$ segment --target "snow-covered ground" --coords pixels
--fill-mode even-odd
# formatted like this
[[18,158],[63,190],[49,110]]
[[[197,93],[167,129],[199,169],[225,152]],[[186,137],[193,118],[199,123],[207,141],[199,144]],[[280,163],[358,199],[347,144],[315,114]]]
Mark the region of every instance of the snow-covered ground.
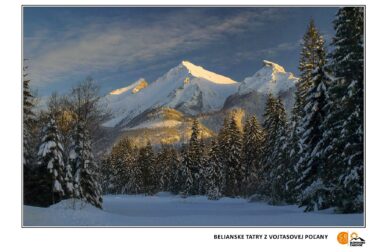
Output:
[[103,211],[78,201],[66,200],[48,208],[24,206],[23,213],[24,226],[363,226],[364,222],[363,214],[335,214],[330,210],[306,213],[296,206],[273,206],[260,202],[248,202],[242,199],[223,198],[217,201],[211,201],[202,196],[183,198],[166,193],[160,193],[155,196],[133,195],[112,195],[104,196]]

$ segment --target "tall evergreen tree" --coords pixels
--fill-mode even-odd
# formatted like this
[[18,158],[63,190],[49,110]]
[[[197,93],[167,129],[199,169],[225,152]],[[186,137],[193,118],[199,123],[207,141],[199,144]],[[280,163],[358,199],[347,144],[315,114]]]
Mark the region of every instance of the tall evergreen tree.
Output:
[[126,137],[120,140],[112,149],[110,159],[112,170],[112,185],[114,193],[125,193],[127,189],[128,180],[130,179],[130,175],[132,167],[135,163],[135,158],[132,142]]
[[199,123],[197,119],[194,119],[193,121],[191,139],[190,137],[188,148],[187,157],[188,167],[192,176],[193,183],[192,188],[191,194],[199,194],[200,190],[200,182],[202,166],[202,160],[203,150],[200,138],[200,134]]
[[207,178],[206,194],[208,197],[208,199],[215,200],[219,199],[222,195],[221,190],[223,186],[224,181],[223,180],[223,165],[220,158],[220,151],[219,144],[214,140],[211,144],[207,162],[206,163],[206,180]]
[[298,120],[304,116],[305,97],[309,89],[312,87],[313,71],[318,68],[319,65],[324,63],[324,61],[326,54],[324,48],[324,40],[320,33],[316,27],[314,22],[311,18],[309,25],[305,34],[303,37],[302,51],[301,52],[299,66],[300,76],[299,80],[296,84],[296,96],[295,104],[293,110],[293,117]]
[[33,112],[34,104],[34,98],[31,93],[29,84],[31,79],[28,79],[27,66],[24,66],[23,71],[24,71],[23,76],[23,162],[26,169],[31,168],[33,160],[33,156],[35,152],[33,145],[33,129],[35,125],[35,113]]
[[168,171],[169,173],[164,175],[164,180],[167,179],[169,180],[164,182],[166,188],[164,190],[169,191],[177,193],[176,189],[177,185],[177,180],[178,182],[176,175],[178,173],[180,164],[179,157],[177,151],[174,147],[170,146],[169,145],[167,154],[168,166],[169,168],[165,171],[167,172]]
[[364,110],[363,106],[364,88],[364,10],[360,7],[346,7],[339,9],[334,24],[336,34],[333,40],[332,44],[334,48],[330,55],[330,62],[328,66],[334,75],[333,82],[329,90],[329,100],[327,106],[327,116],[324,124],[323,143],[324,148],[323,153],[324,162],[328,172],[329,183],[334,187],[332,201],[339,211],[344,212],[363,212],[363,184],[364,179],[363,162],[363,122]]
[[297,182],[297,190],[301,192],[299,199],[300,206],[306,206],[305,211],[311,211],[315,209],[321,209],[326,207],[325,200],[328,188],[324,185],[321,175],[325,169],[321,161],[319,145],[322,139],[323,131],[321,126],[324,122],[326,114],[325,107],[327,103],[327,91],[330,80],[324,68],[326,61],[324,49],[318,48],[319,60],[317,67],[313,72],[313,77],[310,88],[306,94],[305,100],[304,115],[300,122],[300,138],[301,149],[299,153],[300,159],[295,167],[295,169],[300,175]]
[[228,146],[229,138],[229,132],[228,127],[229,129],[230,120],[229,115],[226,115],[226,116],[223,121],[223,124],[219,132],[217,137],[219,150],[219,161],[221,162],[222,166],[223,183],[221,188],[220,189],[222,194],[225,195],[226,186],[226,182],[227,166]]
[[74,137],[75,141],[72,149],[70,153],[70,165],[74,171],[74,183],[75,197],[84,199],[89,203],[99,208],[102,208],[102,204],[101,187],[98,182],[98,176],[96,172],[97,168],[97,164],[94,159],[92,151],[91,143],[89,135],[88,130],[86,130],[83,122],[79,122],[76,127]]
[[270,202],[275,205],[285,202],[287,200],[288,190],[286,183],[289,178],[289,155],[287,147],[287,130],[288,132],[286,113],[281,99],[277,99],[274,110],[273,119],[273,126],[275,137],[276,138],[271,140],[275,143],[271,147],[271,155],[270,160],[271,166],[269,175],[269,179],[271,183],[270,188]]
[[177,151],[173,149],[172,156],[172,166],[171,173],[172,171],[171,178],[170,187],[170,191],[176,194],[180,193],[182,186],[182,161],[181,162],[180,157],[177,152]]
[[245,170],[244,181],[244,195],[247,196],[257,193],[260,181],[259,175],[261,172],[261,162],[263,154],[264,133],[262,128],[259,123],[255,115],[246,119],[243,132],[243,151],[242,155],[243,159],[243,165]]
[[60,136],[54,119],[50,119],[49,123],[47,125],[44,130],[43,137],[39,148],[38,155],[38,184],[34,185],[39,187],[38,195],[34,196],[40,198],[40,204],[45,205],[55,204],[61,200],[65,194],[64,189],[65,179],[64,169],[63,148],[60,141]]
[[25,66],[23,68],[23,182],[24,204],[39,204],[35,201],[37,193],[34,192],[38,177],[37,178],[35,169],[36,165],[36,159],[37,149],[39,142],[37,131],[36,116],[34,112],[35,103],[35,99],[31,93],[29,83],[30,85],[30,80],[28,77],[27,68],[29,67]]
[[234,116],[231,117],[230,123],[227,129],[227,142],[228,152],[225,158],[226,163],[225,164],[226,168],[225,175],[225,195],[233,197],[238,196],[242,194],[242,186],[244,174],[241,157],[242,149],[242,136]]
[[156,176],[155,169],[155,155],[151,145],[150,141],[148,141],[146,146],[141,148],[139,152],[138,161],[138,166],[142,174],[143,186],[143,190],[145,194],[150,195],[154,194],[156,192],[158,180]]
[[102,105],[100,101],[100,97],[98,93],[99,89],[91,78],[88,78],[73,89],[69,97],[70,114],[72,114],[73,120],[72,126],[73,128],[73,132],[71,138],[71,145],[69,155],[69,163],[72,169],[74,176],[74,197],[81,198],[85,200],[89,203],[97,207],[101,208],[102,202],[101,191],[101,187],[97,180],[98,180],[98,169],[96,161],[93,154],[91,141],[99,128],[99,126],[107,116],[106,110]]
[[290,167],[294,167],[300,158],[299,154],[302,147],[300,141],[301,135],[300,134],[301,127],[300,123],[305,114],[305,110],[304,110],[306,95],[308,91],[313,85],[313,72],[320,64],[324,64],[325,55],[326,55],[324,48],[324,40],[315,25],[314,20],[310,20],[310,22],[306,32],[303,38],[302,50],[301,50],[299,66],[300,76],[299,80],[296,84],[295,101],[292,113],[290,125],[289,146],[288,146],[290,153]]
[[193,186],[193,177],[190,168],[189,169],[191,162],[189,157],[189,153],[188,146],[183,146],[181,152],[182,157],[182,161],[180,165],[180,181],[181,183],[180,194],[184,196],[185,197],[189,195],[194,191]]
[[271,94],[269,94],[265,107],[263,127],[265,132],[264,146],[263,149],[264,155],[262,159],[262,168],[260,176],[260,185],[258,190],[260,194],[266,197],[270,197],[270,187],[271,183],[270,178],[270,174],[273,168],[272,159],[274,152],[274,147],[276,143],[277,135],[277,124],[276,115],[277,99]]
[[173,147],[166,144],[161,145],[161,150],[158,154],[156,158],[156,171],[158,178],[158,187],[160,191],[168,191],[172,190],[173,185],[172,187],[173,174],[178,171],[177,170],[178,166],[178,161],[177,154]]
[[286,114],[282,101],[276,98],[271,93],[267,100],[264,116],[264,122],[263,126],[265,130],[264,155],[262,162],[261,183],[259,193],[266,197],[273,204],[279,204],[288,201],[287,195],[289,194],[287,183],[289,179],[290,170],[289,163],[289,152],[287,143],[288,141],[288,128]]

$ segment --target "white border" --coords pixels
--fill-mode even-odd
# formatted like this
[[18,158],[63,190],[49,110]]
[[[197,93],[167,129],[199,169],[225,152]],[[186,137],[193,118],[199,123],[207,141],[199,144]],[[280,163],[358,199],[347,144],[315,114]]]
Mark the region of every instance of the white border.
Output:
[[[2,4],[1,23],[2,75],[2,96],[0,100],[1,116],[1,158],[0,167],[2,171],[0,209],[2,236],[0,246],[1,251],[65,251],[69,250],[96,251],[124,250],[133,251],[157,250],[172,251],[192,251],[197,248],[203,251],[227,251],[262,250],[318,251],[322,249],[329,251],[338,251],[346,248],[336,242],[336,234],[341,231],[357,231],[368,243],[362,248],[371,250],[378,245],[373,244],[378,225],[375,216],[377,212],[375,196],[378,165],[374,157],[378,126],[375,111],[378,82],[374,72],[376,65],[378,41],[376,29],[378,8],[376,2],[358,1],[328,1],[320,0],[308,4],[323,5],[356,5],[366,4],[367,23],[366,60],[367,64],[366,95],[366,137],[367,197],[367,218],[366,229],[346,228],[257,228],[223,228],[194,228],[186,229],[182,228],[168,229],[155,228],[131,229],[118,228],[110,229],[74,229],[70,228],[58,229],[53,228],[45,229],[21,229],[21,204],[20,200],[21,190],[21,171],[20,166],[21,144],[21,95],[20,75],[21,47],[21,5],[49,5],[53,4],[108,5],[142,4],[153,5],[179,5],[173,1],[100,1],[96,0],[88,1],[28,1],[10,1]],[[247,234],[255,234],[293,234],[329,234],[328,240],[322,241],[298,241],[278,240],[274,241],[242,240],[213,240],[213,234]],[[195,1],[181,1],[180,4],[189,5],[205,4],[218,5],[236,4],[241,5],[257,5],[258,1]],[[262,3],[266,5],[304,5],[303,1],[271,1]]]

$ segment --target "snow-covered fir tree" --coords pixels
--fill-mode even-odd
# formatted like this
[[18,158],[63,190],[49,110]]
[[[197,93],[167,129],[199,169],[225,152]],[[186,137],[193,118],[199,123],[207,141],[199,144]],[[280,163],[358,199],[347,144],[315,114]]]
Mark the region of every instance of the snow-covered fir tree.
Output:
[[157,188],[158,179],[156,175],[155,168],[155,155],[150,141],[148,141],[146,145],[139,150],[139,154],[137,164],[138,162],[138,167],[140,170],[142,174],[143,186],[143,190],[146,195],[151,195],[155,193]]
[[172,175],[171,173],[170,191],[176,194],[180,193],[183,185],[183,174],[182,176],[183,167],[182,163],[183,163],[182,159],[182,155],[178,155],[180,154],[174,149],[172,149],[172,170],[171,168]]
[[274,147],[276,143],[277,135],[277,125],[276,116],[277,99],[271,94],[269,94],[266,104],[264,114],[264,119],[263,126],[265,133],[264,145],[263,149],[264,155],[262,159],[262,168],[260,176],[259,194],[260,194],[266,197],[270,197],[270,189],[271,183],[270,178],[270,174],[273,168],[272,158],[274,153]]
[[273,205],[285,203],[291,195],[293,191],[289,191],[289,187],[288,183],[292,178],[292,174],[291,167],[289,167],[289,162],[288,137],[288,127],[287,118],[284,106],[281,99],[277,99],[276,106],[274,112],[274,125],[276,137],[274,140],[274,144],[271,151],[271,170],[269,175],[271,183],[270,194],[270,201]]
[[200,134],[199,123],[197,119],[193,120],[191,137],[189,141],[187,153],[185,154],[189,155],[186,157],[187,161],[187,164],[191,174],[193,182],[191,194],[195,195],[200,193],[200,182],[202,170],[202,160],[203,150],[200,138]]
[[316,28],[314,20],[311,19],[309,25],[305,34],[303,37],[302,50],[301,50],[299,66],[300,76],[299,80],[296,84],[296,98],[293,110],[293,118],[297,118],[299,119],[304,116],[305,97],[308,90],[312,87],[313,72],[324,60],[326,54],[324,48],[324,40],[317,28]]
[[38,169],[39,185],[38,185],[41,189],[40,194],[35,196],[41,198],[41,203],[44,205],[54,204],[58,202],[62,199],[65,194],[64,190],[65,182],[64,178],[66,177],[64,173],[65,167],[63,156],[63,149],[62,145],[60,141],[60,136],[54,119],[51,118],[44,130],[42,140],[38,152]]
[[75,191],[74,186],[72,170],[71,165],[66,161],[64,172],[64,182],[63,187],[65,194],[65,198],[73,198],[74,196]]
[[223,187],[224,180],[223,179],[223,165],[220,158],[220,150],[219,145],[216,140],[213,140],[211,144],[209,153],[206,164],[206,180],[207,178],[206,194],[210,200],[215,200],[219,199],[222,195],[221,191]]
[[324,61],[325,55],[324,44],[324,40],[315,25],[314,20],[310,20],[306,33],[303,37],[302,50],[301,50],[299,66],[300,76],[299,81],[296,83],[295,100],[290,122],[289,148],[290,152],[290,167],[295,166],[300,157],[301,146],[300,141],[300,122],[304,115],[305,97],[308,91],[312,86],[313,76],[313,72],[319,65],[320,61]]
[[36,129],[36,116],[34,112],[35,103],[35,99],[31,93],[29,84],[30,80],[28,77],[27,68],[29,67],[25,66],[23,68],[23,168],[24,204],[36,204],[35,199],[36,192],[34,194],[35,185],[36,173],[35,169],[38,140]]
[[167,175],[166,173],[163,180],[167,179],[169,180],[164,182],[166,188],[164,189],[167,191],[171,191],[172,193],[175,189],[176,185],[176,174],[177,174],[179,170],[180,162],[177,150],[172,146],[168,146],[167,158],[168,162],[167,163],[169,168],[165,171],[169,171]]
[[327,67],[332,71],[333,77],[333,82],[329,89],[329,100],[327,106],[327,116],[324,123],[323,146],[327,146],[323,150],[324,165],[330,171],[327,177],[331,180],[330,184],[334,187],[332,195],[332,204],[337,207],[339,211],[347,213],[352,212],[363,212],[363,188],[364,184],[363,143],[364,135],[363,131],[364,115],[363,109],[364,85],[364,11],[362,7],[347,7],[339,9],[334,24],[336,34],[331,45],[335,48],[330,55],[330,61]]
[[174,149],[170,146],[166,144],[162,144],[161,149],[156,158],[156,172],[158,176],[158,190],[161,191],[167,191],[171,190],[172,186],[171,186],[173,174],[177,169],[178,164],[177,155]]
[[217,137],[219,150],[219,159],[222,165],[222,168],[223,182],[221,190],[222,195],[224,195],[225,194],[226,186],[227,163],[228,147],[227,143],[229,142],[229,130],[228,130],[230,122],[230,117],[229,115],[230,114],[226,115],[223,121],[222,127],[220,129]]
[[24,66],[23,81],[23,163],[25,169],[31,169],[33,161],[33,157],[35,154],[33,143],[33,129],[35,126],[35,113],[33,112],[34,104],[35,99],[31,93],[29,84],[31,79],[28,79],[27,66]]
[[242,155],[243,161],[243,165],[245,170],[244,183],[244,195],[249,196],[256,193],[260,182],[259,175],[261,172],[261,163],[263,152],[264,134],[263,130],[258,121],[255,115],[254,116],[247,118],[244,125],[243,136],[243,151]]
[[244,174],[241,157],[242,151],[242,136],[239,128],[236,122],[235,116],[233,115],[228,126],[226,130],[227,140],[226,145],[228,149],[225,158],[225,189],[224,194],[227,196],[233,197],[241,195],[242,190],[242,186]]
[[111,167],[112,177],[112,188],[115,193],[125,193],[127,188],[128,180],[130,177],[131,166],[135,165],[135,156],[132,144],[128,137],[124,137],[113,147],[110,156]]
[[70,153],[70,165],[74,172],[74,196],[78,198],[82,198],[89,203],[99,208],[102,208],[102,204],[101,187],[97,180],[98,178],[96,172],[97,168],[97,164],[94,158],[92,151],[91,142],[88,131],[85,127],[84,123],[79,121],[76,126],[74,138],[74,144],[72,149]]
[[182,157],[182,161],[180,165],[180,181],[181,185],[180,190],[180,194],[185,197],[192,194],[193,190],[194,192],[193,185],[193,177],[190,168],[189,169],[191,162],[189,156],[188,146],[183,146],[181,152]]
[[322,140],[323,132],[322,124],[324,124],[325,118],[327,112],[325,108],[328,100],[327,91],[330,81],[328,74],[324,68],[325,62],[325,57],[322,62],[320,62],[318,67],[313,73],[313,83],[306,95],[306,104],[304,108],[305,114],[300,123],[301,127],[300,133],[301,137],[300,142],[301,144],[300,159],[294,169],[300,174],[297,182],[297,191],[301,192],[299,196],[299,202],[300,206],[305,206],[305,211],[311,211],[328,207],[327,200],[330,188],[328,188],[322,176],[324,172],[327,172],[322,162],[320,145]]

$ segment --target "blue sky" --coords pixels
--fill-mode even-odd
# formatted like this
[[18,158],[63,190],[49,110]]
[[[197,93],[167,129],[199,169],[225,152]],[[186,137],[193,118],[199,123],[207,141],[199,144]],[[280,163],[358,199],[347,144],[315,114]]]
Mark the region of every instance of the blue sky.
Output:
[[32,88],[38,91],[39,96],[45,96],[54,91],[65,92],[88,76],[94,78],[104,94],[114,89],[128,85],[142,77],[151,82],[184,60],[188,60],[209,70],[232,78],[238,81],[254,74],[262,65],[261,61],[265,59],[281,64],[286,70],[298,74],[297,70],[301,39],[311,17],[328,42],[331,40],[333,33],[332,21],[337,10],[336,8],[255,8],[136,8],[118,7],[96,8],[82,7],[70,8],[24,7],[24,35],[23,48],[25,58],[31,59],[28,62]]

